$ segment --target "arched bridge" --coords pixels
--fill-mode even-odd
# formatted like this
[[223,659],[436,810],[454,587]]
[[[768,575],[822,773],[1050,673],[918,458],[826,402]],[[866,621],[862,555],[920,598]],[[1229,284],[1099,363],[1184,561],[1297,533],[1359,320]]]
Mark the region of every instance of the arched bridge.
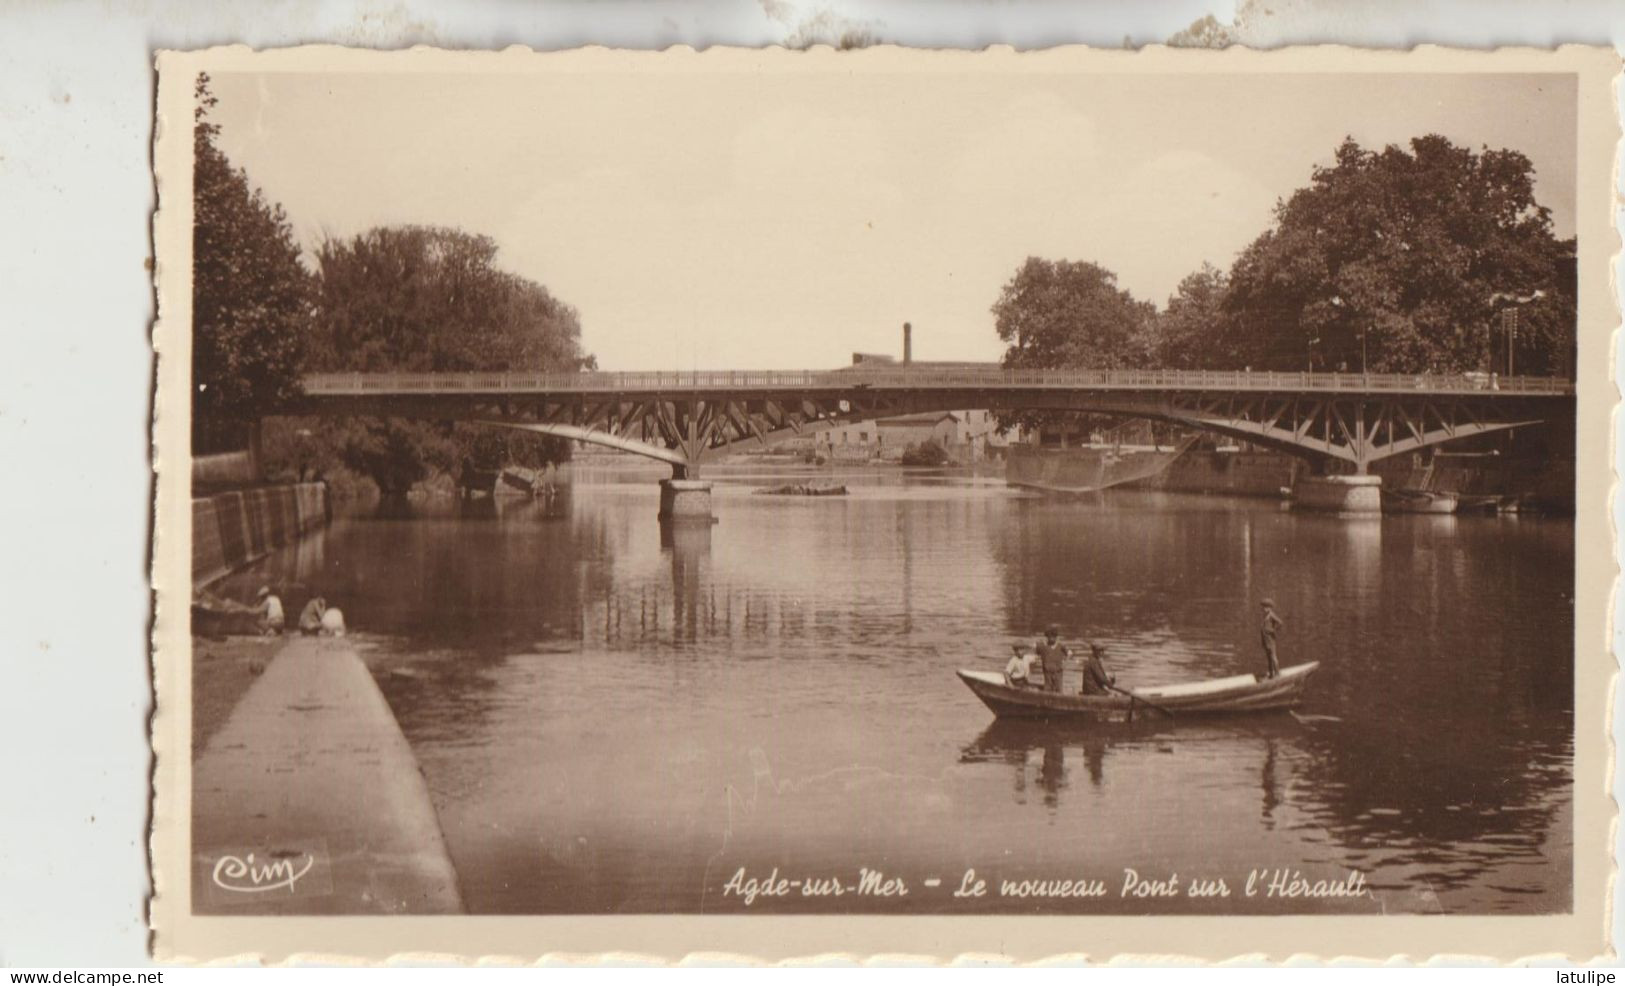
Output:
[[1574,384],[1565,379],[1486,375],[1298,373],[1231,371],[937,369],[904,365],[885,368],[854,367],[831,371],[767,371],[568,373],[317,374],[304,378],[304,395],[289,408],[291,413],[376,415],[485,422],[618,448],[671,463],[676,478],[694,477],[703,462],[747,443],[769,444],[821,425],[931,411],[965,409],[1077,411],[1169,421],[1306,456],[1335,460],[1339,470],[1364,474],[1375,461],[1448,441],[1528,425],[1573,413]]

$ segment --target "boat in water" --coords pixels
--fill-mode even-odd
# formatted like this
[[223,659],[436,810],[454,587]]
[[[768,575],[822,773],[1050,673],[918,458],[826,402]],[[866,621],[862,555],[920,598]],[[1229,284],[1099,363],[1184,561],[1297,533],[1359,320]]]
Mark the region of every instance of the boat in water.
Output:
[[838,485],[785,484],[780,486],[759,488],[752,492],[757,495],[798,496],[844,496],[848,494],[848,489],[844,484]]
[[495,492],[501,494],[537,496],[552,493],[552,486],[542,471],[508,464],[502,468],[498,476],[499,481],[495,487]]
[[1320,664],[1316,661],[1283,668],[1275,679],[1244,675],[1122,690],[1109,695],[1089,695],[1047,691],[1036,687],[1011,685],[1002,673],[960,669],[957,676],[999,718],[1085,719],[1111,721],[1132,720],[1136,716],[1167,717],[1222,715],[1287,709],[1299,702],[1307,681]]
[[1156,476],[1167,469],[1194,441],[1194,436],[1174,446],[1106,444],[1051,448],[1028,444],[1014,444],[1009,447],[1006,462],[1006,481],[1009,485],[1055,493],[1089,493]]

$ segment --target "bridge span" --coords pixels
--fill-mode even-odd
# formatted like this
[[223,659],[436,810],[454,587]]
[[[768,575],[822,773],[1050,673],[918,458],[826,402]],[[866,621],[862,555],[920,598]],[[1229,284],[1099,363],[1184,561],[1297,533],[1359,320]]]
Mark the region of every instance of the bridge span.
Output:
[[702,463],[749,443],[768,445],[822,425],[923,412],[960,409],[1074,411],[1166,421],[1324,461],[1329,471],[1365,474],[1375,461],[1451,441],[1572,415],[1574,386],[1568,379],[1467,374],[1378,374],[1181,370],[1008,370],[996,367],[939,369],[904,365],[876,368],[857,366],[828,371],[741,371],[540,373],[315,374],[303,378],[303,396],[289,408],[291,413],[377,415],[484,422],[613,447],[669,463],[677,480],[697,478]]

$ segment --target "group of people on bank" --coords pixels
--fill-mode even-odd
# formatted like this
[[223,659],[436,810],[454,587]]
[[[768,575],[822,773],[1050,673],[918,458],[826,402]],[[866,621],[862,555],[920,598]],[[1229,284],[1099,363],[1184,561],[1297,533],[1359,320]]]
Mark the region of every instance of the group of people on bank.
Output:
[[[307,602],[300,614],[297,625],[300,633],[309,636],[344,636],[345,624],[342,611],[336,607],[329,606],[323,596],[313,595]],[[260,631],[266,635],[279,635],[285,632],[286,616],[281,597],[269,586],[261,586],[256,597]]]
[[[1006,680],[1014,687],[1036,688],[1058,693],[1062,691],[1062,678],[1067,662],[1074,658],[1071,649],[1060,643],[1058,626],[1052,624],[1046,628],[1044,636],[1030,651],[1019,646],[1013,647],[1014,653],[1005,670]],[[1116,678],[1107,668],[1103,659],[1105,649],[1101,644],[1090,642],[1088,656],[1079,660],[1082,673],[1082,682],[1079,695],[1103,695],[1116,691]],[[1285,623],[1276,612],[1274,600],[1267,598],[1261,601],[1260,639],[1266,662],[1265,678],[1276,678],[1280,671],[1276,638]]]

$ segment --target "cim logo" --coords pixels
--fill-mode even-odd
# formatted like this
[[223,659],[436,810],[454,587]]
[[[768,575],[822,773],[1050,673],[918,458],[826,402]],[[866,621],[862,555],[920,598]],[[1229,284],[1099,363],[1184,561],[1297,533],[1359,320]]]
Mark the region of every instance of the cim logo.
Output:
[[208,870],[208,896],[217,903],[252,903],[267,904],[290,897],[306,897],[331,893],[331,875],[325,851],[309,847],[261,848],[239,850],[216,856]]

